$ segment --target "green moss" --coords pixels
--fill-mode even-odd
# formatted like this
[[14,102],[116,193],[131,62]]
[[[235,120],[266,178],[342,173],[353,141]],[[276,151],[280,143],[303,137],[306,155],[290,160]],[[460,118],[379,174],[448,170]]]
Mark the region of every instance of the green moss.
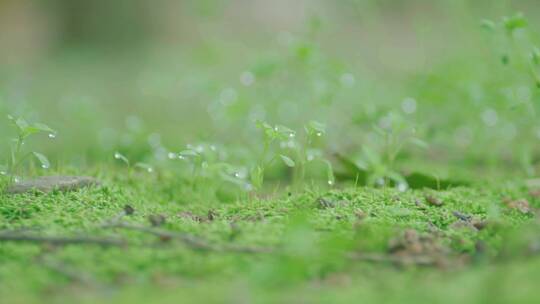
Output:
[[[260,302],[290,301],[348,302],[361,298],[369,302],[404,302],[431,301],[449,303],[459,300],[473,301],[506,298],[514,293],[527,301],[537,294],[531,285],[540,275],[538,258],[524,259],[524,253],[537,230],[532,215],[520,213],[505,206],[502,198],[528,198],[535,207],[539,200],[528,196],[527,189],[519,183],[466,188],[456,188],[444,191],[420,190],[400,192],[393,189],[349,188],[328,191],[313,188],[297,195],[261,199],[250,198],[227,204],[195,199],[197,195],[179,198],[180,192],[162,192],[163,188],[177,182],[166,178],[159,181],[150,179],[131,182],[108,176],[103,187],[67,193],[32,194],[0,197],[0,220],[2,229],[32,229],[42,235],[90,235],[100,237],[121,237],[135,245],[122,248],[105,248],[87,245],[55,247],[24,243],[0,242],[0,294],[11,303],[42,300],[45,295],[51,302],[67,300],[143,302],[158,295],[160,300],[197,300],[207,302],[225,302],[245,299]],[[473,261],[455,269],[424,268],[412,266],[404,268],[350,259],[351,252],[386,254],[390,241],[407,229],[414,229],[421,235],[433,235],[450,250],[449,255],[467,254]],[[180,243],[161,243],[154,236],[134,231],[104,229],[99,226],[119,214],[128,203],[136,212],[124,218],[128,223],[149,226],[148,215],[161,214],[167,218],[162,229],[192,234],[213,244],[274,248],[272,253],[247,254],[195,250]],[[460,223],[454,211],[489,223],[486,228],[478,231]],[[443,206],[431,206],[425,200],[426,195],[435,196],[443,202]],[[480,241],[487,248],[481,252],[477,248]],[[494,290],[494,295],[485,295],[485,289]],[[319,198],[324,198],[329,205],[321,205]]]

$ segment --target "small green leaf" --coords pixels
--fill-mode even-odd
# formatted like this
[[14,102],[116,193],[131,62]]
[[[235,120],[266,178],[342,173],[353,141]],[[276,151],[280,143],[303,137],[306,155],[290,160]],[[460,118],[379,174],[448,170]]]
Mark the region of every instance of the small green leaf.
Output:
[[193,150],[185,150],[180,152],[177,154],[183,158],[192,157],[197,157],[201,155],[197,152]]
[[327,181],[328,185],[332,186],[335,185],[335,177],[332,164],[328,161],[325,161],[325,162],[327,166]]
[[481,27],[485,29],[493,31],[496,27],[496,26],[495,22],[492,21],[487,19],[483,19],[481,22]]
[[148,172],[148,173],[152,173],[154,170],[154,169],[151,165],[144,163],[139,162],[135,164],[134,167],[141,169]]
[[26,138],[31,135],[38,133],[43,132],[41,129],[37,128],[34,126],[29,126],[22,130],[21,135],[24,138]]
[[414,137],[410,139],[410,142],[418,147],[423,149],[427,149],[429,146],[429,144],[422,140],[418,138]]
[[130,164],[129,160],[125,156],[118,152],[115,152],[114,154],[114,158],[118,160],[120,160],[125,163],[125,164],[129,166]]
[[513,16],[509,17],[504,17],[503,20],[503,24],[505,28],[509,34],[512,34],[515,30],[527,27],[528,23],[527,19],[526,19],[522,13],[518,13]]
[[508,55],[507,54],[503,54],[501,57],[501,62],[505,65],[507,65],[509,63],[510,59]]
[[264,168],[261,166],[257,166],[253,168],[252,167],[250,174],[251,183],[252,183],[255,188],[259,189],[262,187],[264,180]]
[[41,164],[41,167],[44,169],[49,169],[50,167],[50,163],[46,156],[42,154],[37,152],[33,152],[33,155],[38,159]]
[[22,118],[16,118],[10,115],[8,115],[8,119],[18,128],[19,132],[20,133],[24,132],[25,129],[29,126],[27,122]]
[[317,131],[324,132],[326,131],[326,125],[322,123],[315,121],[310,121],[309,124],[309,126],[313,129]]
[[540,65],[540,48],[539,50],[536,46],[532,51],[531,54],[531,58],[532,62],[536,65]]
[[40,123],[35,123],[34,125],[33,123],[33,128],[34,128],[42,132],[55,133],[57,132],[48,126],[44,124]]
[[295,162],[290,158],[284,155],[280,155],[281,158],[285,164],[286,165],[289,167],[295,167]]
[[294,137],[295,133],[295,131],[285,126],[281,125],[276,125],[274,128],[274,130],[278,133],[277,136],[279,139],[284,140],[290,137]]

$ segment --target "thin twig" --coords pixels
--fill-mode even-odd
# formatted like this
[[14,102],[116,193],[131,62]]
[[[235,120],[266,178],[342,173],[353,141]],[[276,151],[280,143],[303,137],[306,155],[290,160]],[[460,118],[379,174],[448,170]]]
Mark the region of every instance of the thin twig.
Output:
[[39,235],[33,234],[26,234],[15,231],[0,231],[0,242],[18,242],[39,243],[50,244],[60,246],[75,244],[81,244],[105,246],[114,247],[114,246],[121,247],[127,245],[125,241],[117,239],[106,238],[88,237],[83,236],[81,237],[52,236]]
[[164,241],[168,241],[174,239],[180,240],[191,247],[196,249],[203,250],[216,250],[216,248],[202,240],[188,234],[181,233],[177,233],[165,230],[142,226],[119,222],[102,225],[101,228],[118,228],[128,230],[136,231],[153,235],[159,238]]
[[352,259],[357,260],[376,263],[394,263],[404,265],[408,264],[426,266],[432,266],[437,264],[437,259],[427,256],[410,256],[406,257],[389,255],[379,254],[351,254],[349,257]]
[[205,240],[189,234],[176,232],[160,229],[137,225],[130,224],[122,222],[117,222],[102,226],[102,228],[116,228],[136,231],[153,235],[161,239],[162,241],[179,240],[186,245],[192,248],[192,249],[208,251],[224,251],[242,253],[268,253],[272,251],[270,248],[247,247],[232,245],[224,245],[220,246],[211,244]]

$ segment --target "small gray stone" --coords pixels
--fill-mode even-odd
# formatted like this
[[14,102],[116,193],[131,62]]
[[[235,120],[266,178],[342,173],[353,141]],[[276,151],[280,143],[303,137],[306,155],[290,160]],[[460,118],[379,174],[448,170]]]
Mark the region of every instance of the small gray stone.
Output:
[[34,191],[37,191],[46,193],[55,190],[63,191],[63,192],[76,190],[87,187],[100,185],[100,182],[94,178],[81,176],[45,176],[16,183],[8,187],[6,191],[9,194],[15,194],[26,193]]

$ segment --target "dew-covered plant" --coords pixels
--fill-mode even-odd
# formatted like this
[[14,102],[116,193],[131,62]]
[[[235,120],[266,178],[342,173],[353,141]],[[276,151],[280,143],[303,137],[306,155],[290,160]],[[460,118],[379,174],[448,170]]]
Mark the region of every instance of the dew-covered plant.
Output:
[[39,161],[41,168],[46,169],[50,168],[50,163],[47,157],[41,153],[35,151],[25,152],[24,147],[25,143],[31,136],[43,133],[48,134],[49,138],[56,138],[56,131],[44,124],[40,123],[35,123],[31,124],[21,117],[16,118],[8,114],[8,118],[16,132],[16,136],[10,140],[11,142],[9,149],[10,151],[10,155],[6,165],[0,166],[0,173],[3,175],[7,175],[9,179],[9,183],[16,182],[18,181],[17,175],[20,173],[19,171],[24,161],[33,156],[33,157]]
[[[503,17],[496,21],[482,20],[481,25],[488,32],[491,39],[491,48],[500,58],[501,66],[496,74],[501,76],[496,78],[501,80],[496,84],[497,89],[501,88],[508,105],[503,109],[510,128],[520,127],[520,132],[514,132],[513,138],[521,137],[525,139],[524,143],[515,148],[521,150],[517,153],[513,153],[516,162],[520,164],[524,172],[530,176],[535,175],[534,162],[535,144],[530,145],[532,138],[537,138],[537,134],[531,126],[537,124],[538,118],[537,90],[540,89],[540,50],[535,32],[529,28],[529,23],[523,13],[517,13],[510,16]],[[494,110],[487,110],[494,114],[486,116],[496,124],[497,116]]]
[[378,124],[374,126],[369,138],[369,144],[363,145],[361,159],[356,163],[359,167],[367,172],[367,184],[374,186],[380,186],[392,184],[396,185],[401,189],[406,189],[408,186],[405,178],[398,170],[396,166],[396,160],[400,154],[407,145],[412,145],[424,149],[429,145],[418,137],[417,127],[412,123],[408,121],[398,114],[391,112],[380,120]]
[[486,20],[482,20],[481,24],[483,28],[490,32],[493,38],[493,48],[499,53],[501,62],[504,65],[512,66],[515,71],[524,75],[530,75],[536,86],[540,88],[540,50],[533,42],[534,40],[530,33],[527,29],[529,22],[522,13],[517,13],[511,16],[506,16],[497,21]]
[[256,166],[253,166],[250,173],[251,180],[255,188],[260,189],[263,185],[265,173],[267,169],[274,161],[279,160],[286,166],[293,170],[293,181],[295,185],[300,186],[305,182],[307,165],[311,163],[320,162],[325,165],[327,181],[328,185],[335,185],[335,179],[332,165],[328,160],[324,158],[322,151],[316,148],[316,141],[326,133],[326,125],[315,121],[312,121],[305,125],[303,135],[287,127],[280,125],[273,126],[265,122],[258,121],[257,125],[263,132],[263,151]]
[[197,144],[188,144],[185,149],[178,152],[168,152],[168,158],[173,161],[178,161],[183,164],[181,172],[187,182],[194,189],[204,188],[206,193],[210,193],[215,194],[218,190],[226,185],[231,185],[234,187],[228,187],[231,192],[247,192],[251,191],[253,187],[247,179],[248,175],[248,170],[241,166],[237,166],[230,164],[227,160],[228,153],[224,149],[213,144],[203,143]]
[[134,170],[141,170],[148,173],[153,173],[154,171],[154,167],[149,164],[141,162],[137,162],[133,164],[132,163],[127,157],[119,152],[115,152],[114,155],[114,159],[115,159],[125,164],[128,169],[128,173],[130,177],[133,175]]

